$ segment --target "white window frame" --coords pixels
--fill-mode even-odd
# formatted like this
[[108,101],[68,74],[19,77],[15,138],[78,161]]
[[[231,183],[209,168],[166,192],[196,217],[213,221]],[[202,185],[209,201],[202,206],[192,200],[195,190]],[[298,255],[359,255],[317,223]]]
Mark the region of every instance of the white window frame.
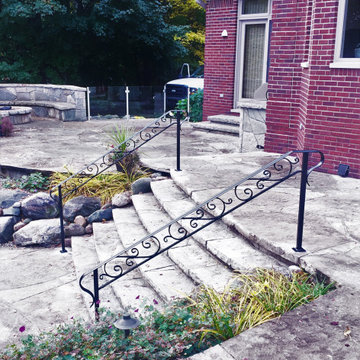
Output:
[[330,68],[360,68],[360,58],[342,58],[341,55],[344,37],[345,19],[347,0],[339,0],[338,9],[337,21],[336,34],[335,47],[334,58],[334,62],[329,65]]
[[245,31],[246,25],[265,24],[265,41],[264,46],[263,77],[263,83],[266,83],[267,69],[268,56],[269,42],[269,26],[271,18],[272,0],[268,0],[268,13],[242,14],[243,0],[239,0],[238,11],[238,25],[237,36],[236,59],[236,63],[234,101],[234,107],[236,108],[238,102],[243,100],[245,101],[250,99],[242,97],[243,89],[244,56],[245,40]]

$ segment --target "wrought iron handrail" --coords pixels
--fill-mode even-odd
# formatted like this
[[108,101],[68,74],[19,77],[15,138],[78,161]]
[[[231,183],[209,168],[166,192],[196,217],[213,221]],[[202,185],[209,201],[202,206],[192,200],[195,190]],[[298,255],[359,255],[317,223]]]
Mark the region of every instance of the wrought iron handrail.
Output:
[[[305,251],[302,247],[302,233],[304,217],[305,195],[307,180],[311,172],[322,165],[324,161],[324,156],[322,152],[315,150],[294,150],[284,154],[253,173],[180,216],[112,257],[101,263],[93,269],[82,275],[79,281],[80,288],[92,297],[92,307],[95,303],[95,314],[97,314],[100,300],[99,291],[158,255],[181,242],[218,220],[274,187],[282,183],[297,174],[301,174],[301,179],[298,222],[297,244],[293,251]],[[316,153],[320,155],[319,163],[308,169],[309,155]],[[302,164],[301,169],[294,169],[300,161],[298,157],[292,155],[302,154]],[[85,287],[84,281],[93,281],[93,285]],[[280,176],[274,178],[274,173]],[[93,286],[93,291],[89,289]]]
[[[119,162],[166,130],[174,125],[177,125],[176,158],[176,169],[180,172],[180,134],[181,126],[185,121],[189,120],[188,114],[182,110],[173,110],[165,113],[161,116],[153,121],[124,141],[95,160],[91,163],[50,189],[50,195],[58,204],[60,220],[61,240],[62,248],[61,252],[67,252],[65,248],[65,239],[63,213],[63,200],[83,186],[91,180],[107,170],[112,166]],[[186,114],[182,120],[182,114]],[[125,150],[121,149],[125,144]]]

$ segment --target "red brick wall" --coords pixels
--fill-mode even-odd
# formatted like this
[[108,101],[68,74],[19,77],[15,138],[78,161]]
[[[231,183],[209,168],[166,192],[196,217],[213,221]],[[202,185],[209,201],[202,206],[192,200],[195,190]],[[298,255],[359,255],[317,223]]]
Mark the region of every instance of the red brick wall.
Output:
[[[284,152],[294,147],[319,149],[325,153],[324,171],[336,174],[339,163],[350,164],[350,176],[360,178],[360,69],[333,69],[328,66],[333,61],[334,55],[338,0],[318,0],[313,2],[309,0],[273,0],[273,28],[270,51],[269,90],[270,95],[267,107],[267,131],[265,145],[265,151]],[[309,55],[309,68],[302,70],[300,63],[306,61],[306,48]],[[309,14],[313,16],[309,30]]]
[[[205,62],[203,119],[206,120],[209,115],[214,115],[229,112],[233,107],[235,71],[236,44],[237,22],[237,16],[238,0],[233,0],[221,1],[217,0],[215,1],[210,1],[206,11],[206,29],[205,52]],[[228,37],[224,38],[220,35],[224,29],[228,31]],[[223,93],[223,97],[219,96]]]

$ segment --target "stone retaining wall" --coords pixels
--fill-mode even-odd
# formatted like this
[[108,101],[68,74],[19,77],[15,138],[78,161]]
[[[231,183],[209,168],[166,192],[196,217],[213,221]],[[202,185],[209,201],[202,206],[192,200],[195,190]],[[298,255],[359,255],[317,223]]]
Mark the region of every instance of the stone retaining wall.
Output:
[[[0,105],[23,105],[33,107],[34,115],[37,116],[51,116],[56,117],[64,121],[82,121],[87,120],[86,107],[86,88],[78,87],[74,86],[58,85],[28,84],[0,84]],[[58,114],[62,111],[67,115],[64,116]]]

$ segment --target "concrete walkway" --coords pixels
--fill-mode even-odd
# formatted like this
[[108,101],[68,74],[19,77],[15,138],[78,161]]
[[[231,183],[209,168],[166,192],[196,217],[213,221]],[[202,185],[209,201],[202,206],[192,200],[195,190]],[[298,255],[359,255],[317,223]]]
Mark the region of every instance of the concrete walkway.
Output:
[[[310,185],[308,189],[303,243],[306,253],[294,253],[291,248],[295,246],[298,199],[299,177],[287,182],[226,217],[226,222],[253,241],[255,245],[288,262],[296,263],[313,272],[323,275],[338,284],[337,290],[278,319],[246,332],[193,358],[202,359],[359,359],[360,349],[360,309],[359,305],[360,285],[360,234],[359,223],[360,203],[360,180],[313,172],[310,178]],[[97,158],[104,152],[106,143],[104,132],[115,120],[105,121],[97,120],[84,123],[65,123],[42,121],[16,127],[15,137],[7,139],[1,138],[0,166],[9,166],[48,170],[60,170],[66,163],[74,169],[79,169],[89,160]],[[260,152],[243,154],[236,153],[237,141],[234,137],[194,131],[190,125],[184,125],[182,135],[182,147],[181,172],[172,172],[173,180],[198,202],[205,200],[223,188],[231,185],[274,158],[275,155]],[[28,289],[37,282],[42,285],[26,298],[32,299],[19,309],[25,316],[34,310],[43,315],[51,309],[51,301],[35,303],[37,298],[52,299],[54,289],[46,288],[47,276],[58,279],[52,284],[60,288],[59,299],[70,290],[77,294],[71,266],[63,256],[54,252],[56,260],[46,255],[44,249],[12,249],[0,246],[0,256],[2,263],[0,294],[1,301],[9,306],[16,304],[17,289]],[[169,171],[175,167],[175,128],[143,147],[141,158],[145,165],[163,171]],[[29,267],[23,255],[33,251],[31,262],[44,264],[43,268]],[[22,322],[14,315],[14,330]],[[149,120],[132,120],[140,127]],[[22,271],[30,276],[10,276]],[[351,332],[350,336],[345,336],[344,331],[349,328]],[[46,328],[45,324],[38,322],[38,327]],[[62,268],[59,261],[66,261]],[[53,314],[61,310],[60,305]],[[55,324],[56,316],[51,321]]]

